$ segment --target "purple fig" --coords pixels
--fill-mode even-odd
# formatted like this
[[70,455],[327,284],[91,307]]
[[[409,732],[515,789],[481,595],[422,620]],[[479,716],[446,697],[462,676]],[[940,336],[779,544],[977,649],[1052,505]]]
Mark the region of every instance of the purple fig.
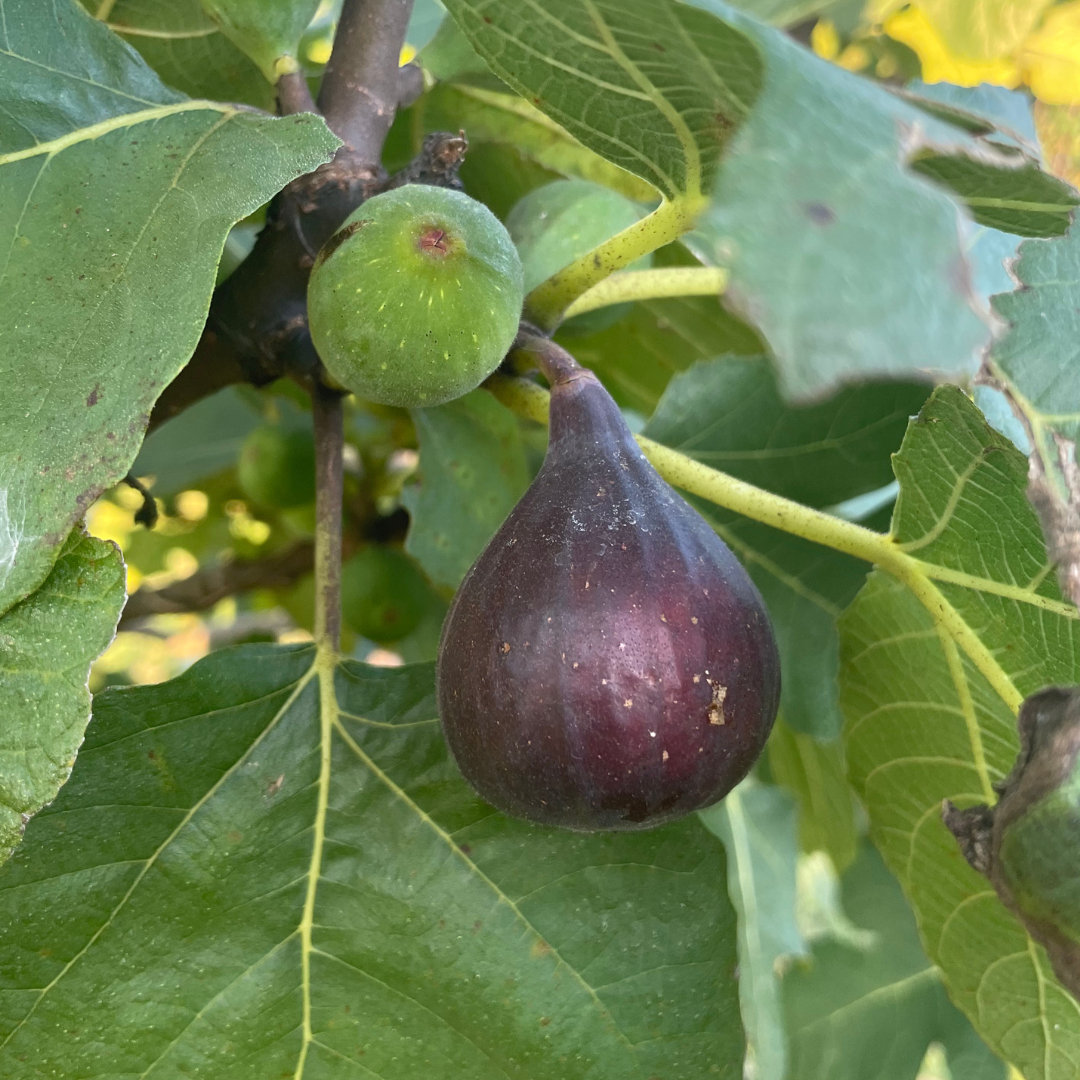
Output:
[[549,445],[543,467],[528,491],[470,570],[448,614],[439,649],[438,696],[444,735],[463,774],[484,799],[511,815],[577,830],[640,829],[658,825],[715,802],[744,777],[764,747],[778,707],[781,674],[775,638],[761,597],[743,568],[705,520],[660,478],[641,452],[615,403],[596,378],[546,341],[536,351],[563,355],[564,363],[543,363],[552,383]]

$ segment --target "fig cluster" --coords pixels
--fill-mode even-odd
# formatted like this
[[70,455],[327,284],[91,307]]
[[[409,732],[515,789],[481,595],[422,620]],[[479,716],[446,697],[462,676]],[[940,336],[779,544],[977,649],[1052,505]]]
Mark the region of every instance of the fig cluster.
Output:
[[440,642],[437,682],[440,715],[448,744],[464,776],[487,801],[511,815],[577,830],[636,829],[654,826],[715,802],[744,777],[763,748],[777,712],[780,686],[779,660],[773,631],[761,597],[740,564],[704,519],[661,479],[638,448],[616,404],[594,376],[571,361],[553,371],[548,454],[533,484],[472,567],[453,601]]

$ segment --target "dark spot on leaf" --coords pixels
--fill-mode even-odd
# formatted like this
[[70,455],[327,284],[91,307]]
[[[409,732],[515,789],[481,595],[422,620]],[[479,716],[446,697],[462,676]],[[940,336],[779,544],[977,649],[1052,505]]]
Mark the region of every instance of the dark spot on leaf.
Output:
[[666,48],[659,42],[654,42],[650,44],[652,48],[661,53],[666,52]]
[[92,407],[96,405],[100,399],[100,384],[95,384],[95,386],[86,399],[86,404],[88,407]]
[[551,1021],[551,1017],[541,1017],[539,1022],[542,1027],[546,1027],[550,1025]]
[[470,855],[472,851],[471,846],[466,843],[462,843],[459,847],[461,852],[466,855]]
[[489,25],[493,23],[491,16],[483,15],[483,21]]
[[822,226],[828,226],[832,224],[836,221],[836,214],[830,207],[820,202],[806,202],[801,204],[802,209],[810,220],[815,224]]

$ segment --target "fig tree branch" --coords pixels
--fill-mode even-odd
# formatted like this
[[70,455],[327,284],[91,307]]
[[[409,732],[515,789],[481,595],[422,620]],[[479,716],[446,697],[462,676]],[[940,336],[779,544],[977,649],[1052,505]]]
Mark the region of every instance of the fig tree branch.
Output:
[[310,541],[303,541],[265,558],[245,561],[228,561],[200,569],[187,578],[159,589],[141,587],[129,597],[120,621],[120,629],[128,629],[132,623],[152,615],[207,611],[224,598],[256,588],[287,588],[311,571],[314,565],[314,544]]
[[342,558],[343,434],[343,412],[342,395],[317,385],[312,394],[316,460],[315,606],[314,637],[319,646],[336,653],[340,643],[341,611],[340,591]]

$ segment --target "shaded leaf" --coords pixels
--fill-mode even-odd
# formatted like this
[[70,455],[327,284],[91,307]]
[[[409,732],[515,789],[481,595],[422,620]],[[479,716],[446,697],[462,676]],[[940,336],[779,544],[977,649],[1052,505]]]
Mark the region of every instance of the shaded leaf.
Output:
[[154,476],[154,494],[161,496],[173,494],[236,463],[244,438],[262,422],[262,416],[233,388],[227,388],[197,403],[156,429],[144,442],[131,470],[138,476]]
[[183,100],[163,86],[132,50],[69,0],[56,0],[57,19],[41,19],[35,0],[6,0],[7,47],[0,57],[0,166],[7,192],[0,214],[9,240],[0,302],[5,330],[0,375],[6,393],[0,397],[0,612],[43,581],[65,537],[93,499],[127,472],[136,454],[151,405],[190,356],[206,316],[217,264],[228,229],[296,176],[327,160],[337,141],[313,114],[273,120],[227,105]]
[[590,150],[542,112],[517,95],[465,85],[459,86],[439,84],[417,103],[423,126],[429,131],[465,129],[471,142],[491,142],[508,144],[546,168],[562,174],[601,183],[631,198],[642,200],[655,199],[655,192],[649,184]]
[[1026,242],[1013,272],[1023,288],[994,298],[994,310],[1009,323],[1009,332],[995,343],[984,369],[993,383],[1005,391],[1024,424],[1031,457],[1031,496],[1039,511],[1050,553],[1074,602],[1080,598],[1080,483],[1073,462],[1075,441],[1080,433],[1080,371],[1076,333],[1080,325],[1080,226],[1074,224],[1064,237],[1051,243]]
[[794,730],[780,717],[777,721],[767,745],[769,767],[774,781],[797,799],[800,847],[805,852],[825,851],[838,871],[844,871],[855,858],[858,840],[853,799],[847,780],[841,741],[836,740],[825,742]]
[[201,0],[202,7],[208,16],[221,27],[222,31],[240,50],[257,64],[268,82],[273,83],[283,74],[298,69],[297,55],[301,38],[319,6],[319,0]]
[[435,583],[455,588],[527,488],[530,478],[517,419],[507,408],[479,389],[459,399],[432,409],[412,410],[420,446],[421,485],[402,494],[412,519],[405,547]]
[[829,507],[892,482],[891,454],[898,449],[910,418],[924,403],[930,388],[924,383],[867,383],[844,389],[819,404],[791,406],[781,399],[770,362],[764,357],[726,357],[698,365],[672,379],[644,434],[714,468],[807,505]]
[[[763,352],[764,344],[751,327],[726,311],[718,298],[695,296],[634,303],[628,315],[611,327],[589,335],[569,334],[563,326],[555,337],[583,364],[596,372],[619,403],[648,416],[654,411],[672,376],[700,360],[711,360],[725,354],[754,355]],[[680,244],[672,244],[657,251],[654,256],[656,267],[701,265]]]
[[722,839],[727,854],[729,895],[738,917],[739,992],[743,1021],[753,1056],[755,1080],[784,1080],[787,1054],[779,984],[775,965],[782,957],[803,954],[804,946],[795,921],[797,841],[794,803],[790,795],[776,787],[749,779],[740,784],[720,803],[698,814],[707,827]]
[[735,128],[746,118],[761,86],[761,61],[748,39],[728,24],[669,0],[449,0],[445,5],[479,54],[502,80],[595,152],[649,182],[670,200],[685,195],[693,199],[710,190],[720,154]]
[[940,968],[951,996],[994,1050],[1019,1067],[1029,1080],[1073,1077],[1080,1054],[1080,1006],[1055,982],[1045,954],[1030,941],[984,880],[969,867],[940,819],[944,797],[964,806],[995,800],[992,785],[1010,771],[1017,749],[1014,711],[1023,697],[1048,684],[1080,680],[1080,638],[1076,608],[1062,600],[1034,515],[1025,498],[1027,462],[1008,440],[989,427],[973,404],[956,388],[939,388],[912,426],[894,463],[901,488],[893,520],[893,537],[905,559],[901,581],[876,571],[841,621],[842,647],[841,685],[849,775],[869,812],[872,836],[912,903],[928,954]]
[[851,944],[828,939],[814,944],[810,963],[796,966],[784,979],[783,989],[792,1057],[791,1080],[914,1080],[931,1041],[944,1044],[952,1080],[1004,1080],[1005,1070],[947,998],[938,973],[920,948],[915,922],[896,881],[870,846],[864,844],[858,858],[842,878],[842,907],[856,924],[873,933],[860,949]]
[[170,684],[103,692],[75,771],[56,803],[31,823],[26,840],[0,875],[1,1071],[13,1080],[39,1075],[192,1074],[215,1080],[240,1076],[476,1080],[635,1080],[738,1076],[742,1054],[735,985],[734,915],[723,893],[724,857],[718,844],[694,818],[650,833],[588,836],[540,829],[504,818],[476,799],[447,757],[434,714],[433,666],[381,669],[319,658],[312,648],[251,645],[211,655]]
[[68,777],[90,715],[89,667],[111,642],[126,594],[123,562],[115,545],[74,531],[44,583],[37,591],[0,617],[0,715],[3,719],[0,741],[0,863],[5,859],[18,841],[30,816],[51,800]]
[[740,559],[766,601],[782,661],[781,712],[795,730],[826,740],[838,737],[842,722],[838,701],[839,640],[836,621],[863,584],[869,566],[862,561],[701,502],[690,499]]
[[[166,84],[192,97],[245,103],[270,111],[274,108],[274,90],[255,64],[228,39],[204,12],[199,0],[116,0],[105,19],[110,28],[136,49]],[[100,0],[81,0],[91,15],[103,9]]]
[[999,230],[1029,237],[1049,237],[1064,234],[1072,219],[1072,212],[1080,201],[1080,195],[1068,184],[1042,171],[1036,162],[1017,155],[1012,171],[1004,172],[1000,165],[962,156],[951,156],[922,151],[914,156],[911,166],[914,171],[951,189],[963,200],[977,222]]

